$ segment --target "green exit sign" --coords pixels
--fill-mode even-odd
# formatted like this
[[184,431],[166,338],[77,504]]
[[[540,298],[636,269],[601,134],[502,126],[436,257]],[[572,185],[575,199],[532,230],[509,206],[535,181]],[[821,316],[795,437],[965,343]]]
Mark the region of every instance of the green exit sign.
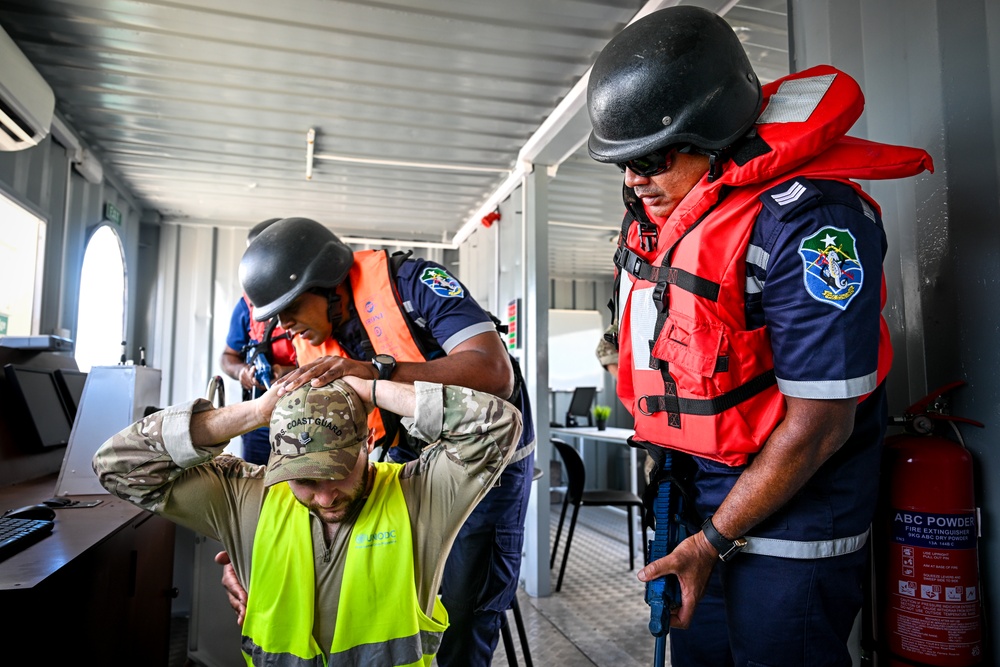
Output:
[[106,202],[104,206],[104,218],[118,226],[121,226],[122,218],[122,214],[113,204]]

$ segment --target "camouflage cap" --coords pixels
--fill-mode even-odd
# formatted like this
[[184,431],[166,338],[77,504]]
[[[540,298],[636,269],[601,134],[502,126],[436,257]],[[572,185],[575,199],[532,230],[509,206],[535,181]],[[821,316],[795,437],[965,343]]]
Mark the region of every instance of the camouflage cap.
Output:
[[270,424],[270,435],[271,450],[264,479],[265,486],[296,479],[341,479],[349,475],[355,466],[361,447],[365,446],[368,433],[367,414],[362,400],[348,384],[339,380],[325,386],[315,387],[307,384],[281,397],[274,408]]

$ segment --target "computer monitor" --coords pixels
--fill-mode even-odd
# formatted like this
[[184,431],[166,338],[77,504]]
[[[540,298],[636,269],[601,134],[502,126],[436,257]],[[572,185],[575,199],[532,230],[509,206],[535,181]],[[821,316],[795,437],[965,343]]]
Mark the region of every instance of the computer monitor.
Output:
[[68,444],[72,426],[53,370],[19,365],[7,364],[4,368],[6,378],[15,399],[20,402],[27,419],[13,420],[23,425],[22,433],[25,437],[32,438],[43,448],[51,448]]
[[574,390],[566,416],[566,427],[579,426],[575,417],[586,417],[588,426],[593,426],[591,408],[596,392],[596,387],[577,387]]
[[86,383],[87,373],[82,371],[69,369],[55,369],[54,374],[58,385],[63,398],[66,409],[71,422],[75,420],[76,414],[81,401],[85,384]]

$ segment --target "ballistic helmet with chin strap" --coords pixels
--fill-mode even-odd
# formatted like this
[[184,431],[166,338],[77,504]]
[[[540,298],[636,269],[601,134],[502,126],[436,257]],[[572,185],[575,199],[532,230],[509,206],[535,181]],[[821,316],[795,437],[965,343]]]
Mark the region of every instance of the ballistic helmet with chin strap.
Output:
[[673,144],[689,144],[705,152],[721,151],[745,134],[753,125],[759,114],[762,102],[761,86],[737,35],[724,19],[700,7],[684,6],[659,10],[626,27],[607,44],[593,66],[588,85],[588,109],[593,128],[588,144],[590,156],[601,163],[623,163]]
[[240,262],[239,275],[243,290],[254,306],[254,320],[263,321],[269,319],[291,304],[299,295],[313,288],[333,288],[344,281],[353,262],[353,251],[332,232],[314,220],[303,218],[285,218],[268,226],[249,245]]

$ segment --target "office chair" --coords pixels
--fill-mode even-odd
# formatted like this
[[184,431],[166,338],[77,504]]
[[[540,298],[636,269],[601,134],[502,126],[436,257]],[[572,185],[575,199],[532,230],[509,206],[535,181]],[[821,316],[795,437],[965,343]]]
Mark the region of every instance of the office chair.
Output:
[[[559,592],[561,587],[580,506],[612,506],[625,507],[628,519],[629,555],[630,570],[634,568],[634,557],[635,553],[633,531],[632,507],[638,508],[640,519],[642,515],[642,500],[630,491],[608,489],[584,491],[586,473],[583,461],[578,452],[566,442],[552,437],[551,442],[558,451],[564,463],[568,482],[568,488],[563,500],[559,523],[550,559],[550,570],[554,565],[568,504],[574,507],[555,591]],[[643,522],[643,545],[646,541],[646,526]]]

